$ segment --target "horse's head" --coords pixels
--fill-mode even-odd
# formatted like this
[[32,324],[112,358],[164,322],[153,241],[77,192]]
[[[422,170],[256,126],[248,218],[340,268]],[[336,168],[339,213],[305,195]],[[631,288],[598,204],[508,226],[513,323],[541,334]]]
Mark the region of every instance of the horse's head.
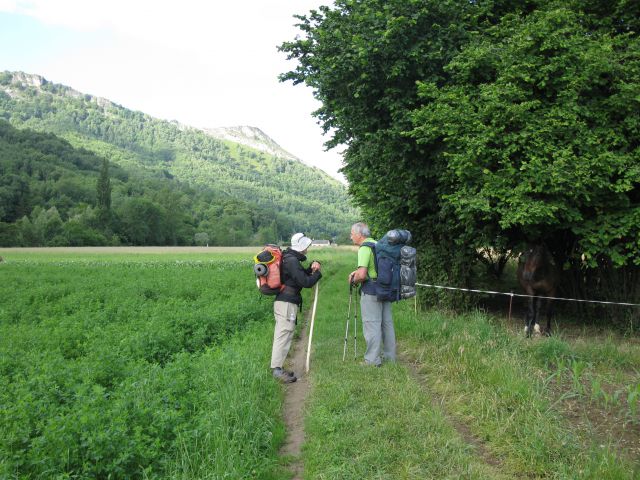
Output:
[[545,246],[541,244],[537,244],[535,245],[530,245],[523,253],[520,259],[521,267],[521,274],[523,279],[529,282],[533,280],[535,274],[538,270],[547,266],[549,261],[549,257],[548,252]]

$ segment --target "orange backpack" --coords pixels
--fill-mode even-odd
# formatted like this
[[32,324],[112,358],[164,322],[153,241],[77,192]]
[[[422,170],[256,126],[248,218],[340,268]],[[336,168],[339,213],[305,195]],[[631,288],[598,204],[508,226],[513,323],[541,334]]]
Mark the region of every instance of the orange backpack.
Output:
[[254,257],[254,272],[256,276],[256,283],[260,292],[265,295],[276,295],[285,288],[281,281],[282,250],[277,245],[269,244]]

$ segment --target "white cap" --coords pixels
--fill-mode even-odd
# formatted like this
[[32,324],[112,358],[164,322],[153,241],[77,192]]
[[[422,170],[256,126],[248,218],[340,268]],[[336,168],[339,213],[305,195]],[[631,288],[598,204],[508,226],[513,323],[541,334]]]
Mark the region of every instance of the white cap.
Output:
[[312,240],[304,235],[304,233],[297,233],[292,236],[291,241],[291,249],[296,251],[301,252],[307,249],[311,244]]

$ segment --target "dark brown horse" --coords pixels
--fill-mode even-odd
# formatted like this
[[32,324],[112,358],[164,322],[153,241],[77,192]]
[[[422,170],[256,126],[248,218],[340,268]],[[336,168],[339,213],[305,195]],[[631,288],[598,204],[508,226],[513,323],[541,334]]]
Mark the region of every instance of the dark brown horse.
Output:
[[[558,273],[552,261],[550,253],[544,245],[535,245],[529,247],[520,257],[517,272],[518,281],[527,294],[534,296],[555,297],[558,280]],[[540,298],[529,298],[527,313],[525,319],[525,331],[527,338],[531,336],[533,329],[536,333],[540,332],[539,318],[546,314],[547,322],[545,334],[549,336],[551,332],[552,300]]]

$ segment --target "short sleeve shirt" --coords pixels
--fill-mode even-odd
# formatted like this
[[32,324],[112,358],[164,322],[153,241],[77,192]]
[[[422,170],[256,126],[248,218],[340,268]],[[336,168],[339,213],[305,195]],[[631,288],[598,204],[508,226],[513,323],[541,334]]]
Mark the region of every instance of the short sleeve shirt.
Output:
[[[366,267],[368,271],[369,278],[377,278],[377,273],[375,267],[375,263],[374,256],[370,247],[366,246],[361,246],[358,251],[358,268],[362,267]],[[366,238],[364,242],[370,242],[375,244],[377,242],[371,238]]]

